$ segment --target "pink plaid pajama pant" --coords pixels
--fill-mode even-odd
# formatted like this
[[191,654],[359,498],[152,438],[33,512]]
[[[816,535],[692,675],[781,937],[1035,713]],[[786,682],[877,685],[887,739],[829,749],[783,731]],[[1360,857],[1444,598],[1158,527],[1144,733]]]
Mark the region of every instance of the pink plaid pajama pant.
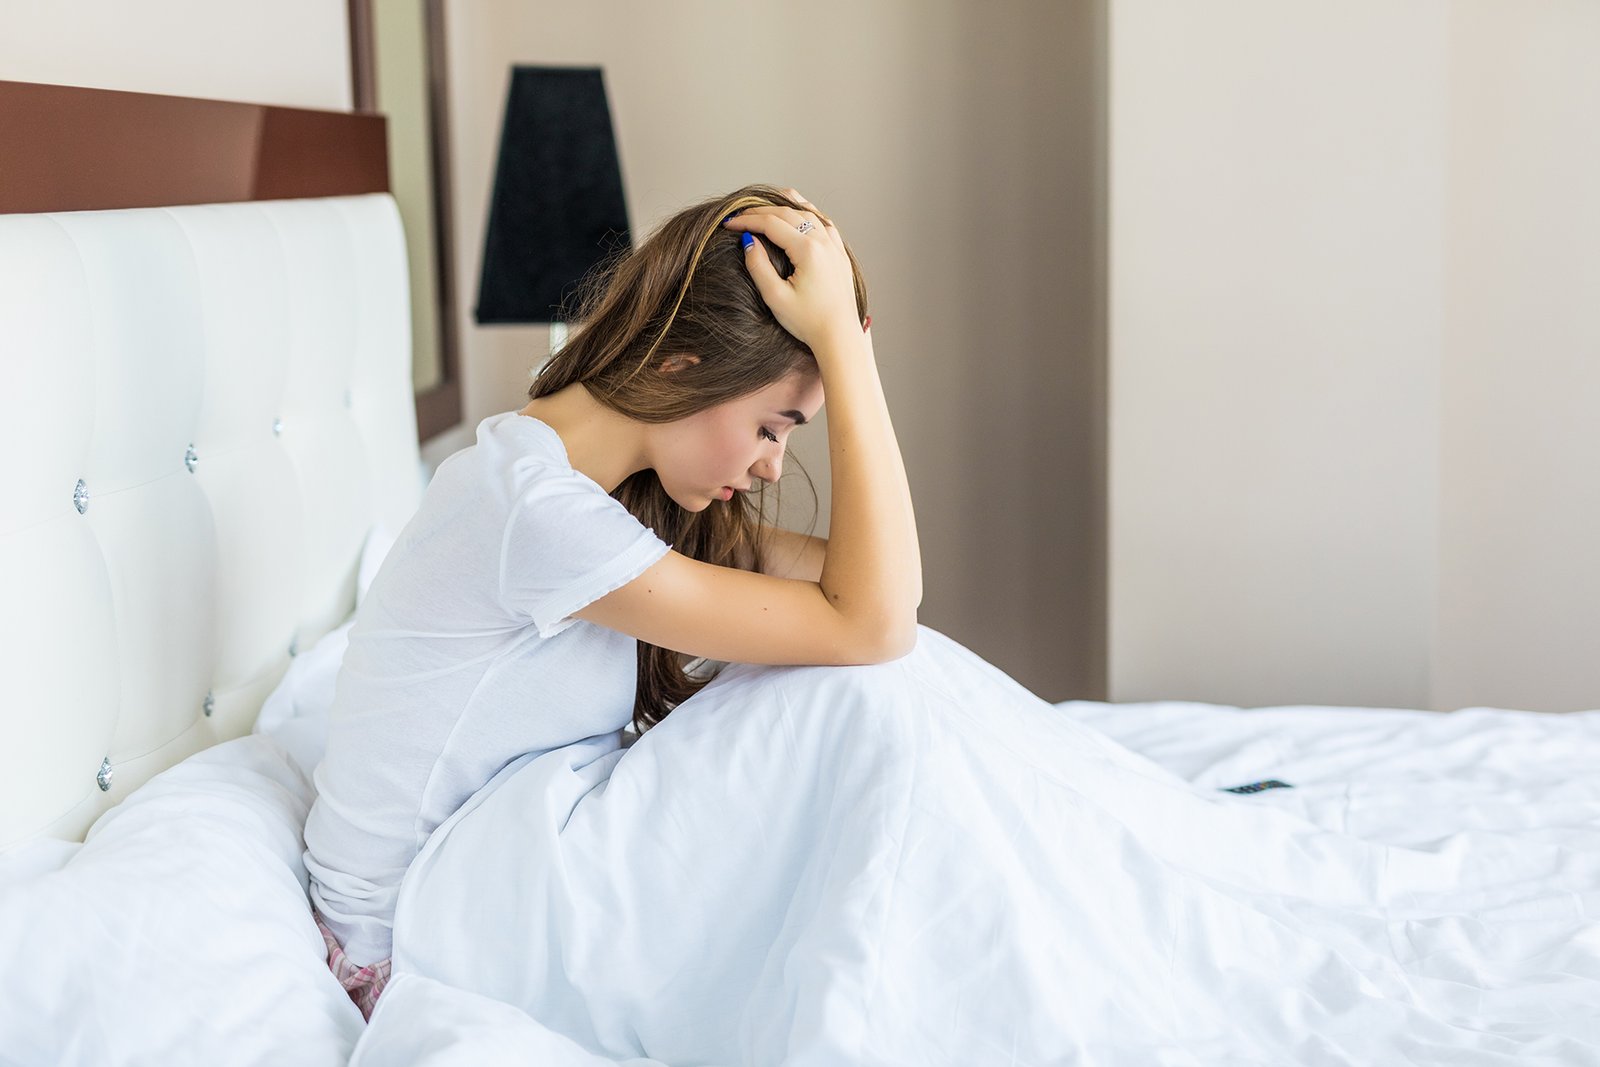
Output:
[[333,974],[361,1012],[363,1018],[369,1021],[377,1000],[390,977],[392,960],[388,959],[358,967],[348,958],[338,940],[317,911],[313,908],[313,916],[322,935],[327,949],[327,963]]

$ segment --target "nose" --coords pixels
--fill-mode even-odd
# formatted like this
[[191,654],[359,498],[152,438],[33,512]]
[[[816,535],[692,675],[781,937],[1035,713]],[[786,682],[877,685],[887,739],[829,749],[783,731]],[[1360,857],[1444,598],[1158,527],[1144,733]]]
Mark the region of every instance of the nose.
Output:
[[751,469],[753,475],[767,482],[776,482],[781,475],[782,453],[781,448],[778,452],[764,457],[755,464]]

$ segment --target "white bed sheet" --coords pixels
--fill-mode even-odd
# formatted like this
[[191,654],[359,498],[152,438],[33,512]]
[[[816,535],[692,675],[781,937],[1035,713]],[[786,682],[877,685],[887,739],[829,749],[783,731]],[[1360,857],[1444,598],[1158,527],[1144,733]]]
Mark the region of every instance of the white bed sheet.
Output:
[[309,910],[300,836],[313,788],[280,745],[268,736],[245,736],[201,751],[151,779],[96,821],[84,843],[39,838],[0,854],[0,1058],[5,1067],[111,1067],[141,1065],[294,1064],[298,1067],[343,1067],[363,1030],[363,1018],[326,967],[324,945]]
[[[1583,771],[1600,759],[1597,716],[1322,709],[1244,712],[1211,706],[1047,704],[936,630],[922,629],[913,655],[875,668],[732,668],[626,751],[600,739],[513,764],[433,836],[405,881],[396,926],[396,998],[378,1010],[357,1052],[357,1063],[445,1063],[466,1047],[490,1063],[493,1039],[540,1032],[547,1063],[723,1064],[1585,1064],[1600,1063],[1600,784]],[[449,1002],[477,1020],[469,1034],[422,1006]],[[1218,789],[1269,776],[1293,785],[1239,797]],[[471,1009],[475,996],[523,1008],[523,1016]],[[1115,734],[1172,762],[1177,775],[1112,738]]]
[[1294,787],[1251,794],[1252,802],[1290,812],[1326,828],[1368,840],[1415,847],[1435,844],[1454,832],[1474,828],[1529,837],[1562,837],[1567,826],[1600,826],[1600,710],[1558,714],[1478,707],[1447,712],[1309,705],[1243,709],[1225,705],[1173,701],[1127,704],[1074,701],[1056,705],[1065,713],[1195,784],[1219,789],[1275,777]]
[[[82,843],[40,838],[0,852],[0,1064],[4,1067],[181,1067],[189,1065],[247,1064],[344,1067],[366,1025],[326,965],[325,947],[311,915],[301,833],[315,792],[309,775],[324,746],[335,675],[355,615],[295,659],[261,711],[255,733],[198,752],[151,779],[98,819]],[[394,539],[381,522],[369,532],[357,575],[358,603]]]
[[[417,909],[412,943],[488,923],[499,943],[521,943],[498,967],[526,973],[555,947],[591,942],[615,970],[612,987],[577,966],[533,997],[483,983],[481,959],[457,958],[468,977],[402,960],[369,1028],[327,973],[305,902],[299,838],[349,620],[299,657],[263,709],[257,735],[202,752],[148,783],[98,824],[86,845],[43,840],[0,856],[0,1064],[123,1063],[486,1064],[623,1065],[829,1061],[848,1026],[897,1038],[895,1053],[861,1053],[858,1062],[1035,1063],[1018,1034],[1072,1033],[1078,1063],[1276,1063],[1251,1018],[1287,1008],[1233,989],[1234,1026],[1160,1046],[1116,1013],[1117,971],[1161,930],[1159,918],[1131,904],[1173,876],[1129,859],[1152,853],[1147,837],[1107,836],[1106,815],[1162,836],[1149,822],[1185,779],[1244,815],[1233,827],[1265,838],[1216,842],[1239,872],[1262,847],[1324,848],[1330,840],[1406,848],[1416,870],[1451,871],[1428,888],[1458,904],[1452,938],[1478,947],[1495,966],[1430,978],[1471,990],[1490,1010],[1476,1048],[1416,1033],[1405,1062],[1600,1064],[1600,1013],[1573,1007],[1577,990],[1599,1005],[1596,863],[1600,863],[1600,711],[1558,715],[1491,709],[1236,708],[1200,703],[1040,703],[986,665],[941,644],[934,661],[845,669],[735,667],[631,750],[576,746],[533,774],[513,767],[470,807],[490,802],[514,779],[524,794],[512,822],[479,819],[494,859],[459,841],[477,896],[465,902],[435,873],[436,910]],[[1070,937],[1084,963],[1066,991],[1046,969],[985,1024],[969,1003],[966,1034],[918,1048],[916,1028],[962,1015],[923,983],[992,966],[1030,962],[1006,937],[950,929],[953,919],[1004,922],[971,902],[985,893],[1022,914],[1070,913],[1073,921],[1036,938]],[[851,890],[812,896],[813,915],[787,914],[732,956],[771,970],[766,987],[703,973],[742,904],[729,885],[816,869],[819,856]],[[997,821],[993,782],[1031,766],[1063,771],[1078,800],[1050,809],[1079,850],[1074,867],[1015,863],[1018,842],[1039,841],[1039,827]],[[920,778],[926,818],[953,804],[923,839],[929,876],[884,873],[871,859],[894,788]],[[785,1049],[779,1058],[649,1058],[626,1048],[673,1007],[687,1041]],[[847,1023],[822,1008],[876,955],[889,1003]],[[839,910],[892,886],[918,903],[882,913],[947,947],[946,957],[918,955],[919,939]],[[1246,954],[1227,965],[1259,980],[1262,960],[1242,926],[1270,914],[1231,886],[1238,938],[1214,943]],[[973,739],[1047,712],[1057,719],[1026,752]],[[906,702],[931,677],[973,706],[1011,705],[986,725],[951,704]],[[1492,902],[1484,856],[1545,874]],[[1373,1062],[1305,1041],[1315,1020],[1303,1015],[1293,1063]],[[968,874],[944,868],[940,833],[967,837]],[[1284,967],[1279,985],[1314,990],[1329,975]],[[1269,777],[1294,786],[1237,797],[1217,790]],[[958,739],[927,714],[935,707],[981,731]],[[362,565],[363,592],[391,539],[379,534]],[[1360,937],[1320,962],[1335,971],[1357,959]],[[1346,1005],[1344,1018],[1377,1034],[1384,1019]],[[1012,1041],[976,1055],[969,1040],[986,1033]],[[1047,990],[1073,993],[1043,1013],[1033,998]],[[770,850],[738,853],[752,827]],[[1454,949],[1411,941],[1417,960]],[[507,893],[520,896],[515,914],[494,914]],[[1296,870],[1280,857],[1276,873],[1295,887]],[[570,910],[529,907],[540,894]],[[808,988],[818,1015],[796,1011]],[[608,1012],[621,1029],[594,1030]],[[1305,921],[1291,907],[1272,921]],[[1077,754],[1049,755],[1065,739]]]

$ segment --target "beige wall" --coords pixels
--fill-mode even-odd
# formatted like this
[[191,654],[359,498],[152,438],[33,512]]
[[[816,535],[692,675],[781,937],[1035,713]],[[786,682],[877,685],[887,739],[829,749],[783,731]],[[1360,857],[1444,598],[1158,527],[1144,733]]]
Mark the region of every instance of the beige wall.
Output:
[[[470,442],[479,419],[523,405],[531,373],[548,353],[547,327],[476,327],[471,318],[508,71],[512,64],[596,65],[604,69],[635,239],[686,203],[756,180],[794,186],[837,219],[867,273],[876,351],[916,505],[925,576],[922,621],[966,644],[1050,700],[1101,694],[1096,360],[1094,356],[1095,5],[896,0],[863,5],[834,0],[792,9],[720,0],[689,5],[649,5],[613,0],[577,5],[521,0],[447,4],[458,277],[461,285],[466,425],[425,444],[424,457],[434,463]],[[827,534],[828,471],[825,419],[790,439],[822,496],[816,532]],[[802,477],[786,472],[784,525],[805,530],[812,515]]]
[[0,4],[0,79],[91,87],[347,111],[352,105],[347,15],[344,0],[275,0],[271,3],[206,0],[7,0]]
[[[1600,213],[1600,128],[1587,113],[1600,91],[1600,9],[1586,0],[1420,0],[1294,5],[1236,0],[1197,6],[1166,0],[974,6],[947,2],[808,6],[806,25],[728,0],[666,11],[619,2],[572,4],[448,3],[468,425],[428,444],[432,463],[468,442],[477,419],[518,404],[547,339],[542,329],[476,328],[469,321],[500,112],[511,62],[594,63],[606,67],[635,227],[643,231],[678,204],[754,179],[794,184],[837,216],[868,268],[882,371],[917,501],[927,580],[923,617],[1052,699],[1100,695],[1104,661],[1113,697],[1450,708],[1478,704],[1558,710],[1600,706],[1600,448],[1593,413],[1600,405]],[[223,6],[189,0],[0,5],[0,77],[339,109],[351,106],[344,5],[337,0]],[[825,423],[795,436],[801,457],[827,500]],[[1109,548],[1096,515],[1107,494]]]
[[[1600,706],[1600,447],[1592,415],[1600,398],[1600,255],[1600,129],[1586,112],[1600,91],[1600,8],[1583,0],[1424,0],[1303,5],[1237,0],[1197,7],[1168,0],[1062,4],[836,3],[808,7],[807,40],[829,42],[829,65],[817,66],[787,17],[727,1],[665,11],[615,1],[582,6],[489,1],[448,4],[468,424],[427,447],[431,463],[467,443],[477,419],[520,403],[529,371],[549,344],[543,329],[477,328],[469,321],[506,72],[511,62],[594,63],[606,68],[634,224],[641,231],[685,201],[753,179],[795,184],[838,217],[869,271],[880,361],[918,506],[927,581],[923,616],[1052,699],[1101,695],[1103,658],[1115,700],[1179,697],[1251,705],[1295,702],[1448,708],[1477,704],[1559,710]],[[0,6],[0,77],[340,109],[350,107],[345,8],[335,0],[256,5],[91,2]],[[795,437],[797,452],[827,501],[825,423]],[[806,526],[797,484],[784,521]],[[1109,547],[1101,544],[1101,495],[1107,496]]]
[[1196,6],[1169,0],[1116,0],[1110,30],[1109,664],[1112,699],[1188,698],[1249,705],[1313,703],[1440,708],[1479,704],[1554,710],[1600,707],[1600,462],[1597,290],[1600,238],[1600,127],[1592,116],[1600,84],[1600,8],[1578,0],[1521,5],[1479,0],[1297,4],[1242,0]]
[[1600,17],[1600,6],[1588,0],[1544,0],[1536,5],[1456,0],[1446,26],[1451,73],[1448,143],[1448,238],[1445,249],[1446,357],[1440,387],[1442,453],[1439,621],[1432,698],[1441,709],[1474,703],[1555,710],[1600,708],[1600,418]]

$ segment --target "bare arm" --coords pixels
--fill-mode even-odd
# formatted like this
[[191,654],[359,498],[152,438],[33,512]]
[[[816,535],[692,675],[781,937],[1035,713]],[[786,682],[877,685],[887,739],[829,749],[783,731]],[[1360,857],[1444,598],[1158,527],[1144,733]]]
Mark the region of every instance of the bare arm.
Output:
[[[920,552],[909,486],[878,373],[870,330],[860,320],[851,256],[836,226],[791,188],[787,194],[810,211],[779,205],[752,208],[722,221],[725,227],[745,231],[747,265],[761,295],[781,325],[808,346],[817,363],[827,397],[829,451],[833,488],[830,539],[818,583],[828,603],[867,632],[879,635],[886,648],[909,652],[916,640],[916,610],[922,598]],[[795,267],[789,278],[780,279],[760,238],[779,244]]]
[[[722,225],[755,233],[746,249],[747,267],[779,324],[809,347],[821,373],[829,412],[827,423],[833,488],[830,540],[808,539],[792,558],[783,548],[801,543],[780,534],[769,569],[785,568],[806,577],[787,578],[702,563],[671,551],[639,576],[573,614],[645,641],[707,659],[731,662],[841,664],[885,661],[907,654],[915,646],[922,588],[920,554],[909,488],[876,367],[870,332],[861,328],[849,252],[832,221],[782,205],[765,205],[725,219]],[[787,280],[779,278],[760,238],[782,246],[795,268]]]
[[811,345],[821,368],[827,397],[832,496],[830,539],[819,581],[830,602],[848,613],[870,617],[904,651],[909,651],[916,639],[916,610],[922,599],[920,550],[909,486],[882,389],[869,331],[834,334]]
[[[633,580],[573,614],[578,617],[690,655],[724,662],[835,664],[880,662],[905,655],[916,644],[916,606],[921,597],[920,564],[907,489],[889,493],[867,443],[877,431],[892,436],[880,390],[876,411],[847,401],[848,390],[877,382],[868,342],[858,347],[840,344],[835,351],[839,358],[860,357],[857,364],[823,380],[829,385],[844,381],[830,397],[829,435],[834,467],[834,502],[830,540],[770,529],[764,534],[768,548],[762,573],[698,562],[672,551]],[[843,539],[846,529],[855,529],[856,551],[848,551]],[[905,478],[896,452],[893,465]],[[909,552],[900,538],[910,536]]]
[[[763,557],[760,573],[775,577],[819,582],[828,544],[828,539],[798,533],[779,527],[765,527],[761,533]],[[739,564],[745,569],[753,569],[750,561],[747,557]]]

